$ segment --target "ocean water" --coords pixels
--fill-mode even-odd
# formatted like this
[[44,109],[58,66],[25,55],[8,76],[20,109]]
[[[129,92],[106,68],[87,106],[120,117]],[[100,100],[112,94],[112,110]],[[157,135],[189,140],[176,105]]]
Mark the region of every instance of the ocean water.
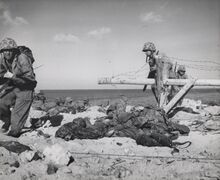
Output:
[[[87,90],[83,89],[79,90],[42,90],[41,91],[47,98],[48,99],[54,99],[60,97],[71,97],[75,100],[80,100],[87,99],[87,98],[91,100],[108,99],[115,99],[120,98],[121,94],[129,98],[138,98],[140,99],[141,97],[146,98],[153,98],[153,94],[152,94],[151,90],[147,89],[144,93],[141,89],[102,89],[104,90],[97,89]],[[219,101],[220,103],[220,89],[214,88],[212,89],[194,89],[190,90],[186,96],[186,97],[198,100],[199,99],[207,101],[209,100],[212,101]]]
[[71,97],[75,100],[92,99],[90,100],[101,99],[113,99],[120,98],[121,95],[123,95],[129,98],[151,96],[150,91],[151,90],[146,90],[148,91],[144,92],[140,89],[141,90],[133,89],[127,89],[129,90],[123,89],[116,89],[118,90],[112,89],[103,89],[105,90],[95,89],[90,90],[84,89],[80,89],[82,90],[41,90],[42,93],[49,99],[54,99],[58,97]]

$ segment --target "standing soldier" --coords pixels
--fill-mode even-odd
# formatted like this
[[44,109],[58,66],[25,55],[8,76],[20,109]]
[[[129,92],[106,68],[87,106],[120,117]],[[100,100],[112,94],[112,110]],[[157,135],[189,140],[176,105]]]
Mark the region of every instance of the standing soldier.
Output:
[[[145,43],[142,51],[145,52],[146,56],[146,63],[150,64],[149,65],[150,71],[148,75],[148,78],[154,78],[154,79],[156,78],[156,74],[157,68],[156,59],[155,55],[159,53],[157,52],[156,54],[156,49],[155,45],[151,42],[146,42],[148,43]],[[156,89],[156,85],[152,85],[151,88],[154,95],[158,104],[159,101],[159,94],[158,94]],[[143,89],[143,91],[145,91],[147,87],[147,85],[145,85]]]
[[[149,65],[150,69],[150,71],[148,75],[148,78],[154,78],[155,80],[155,84],[151,86],[152,91],[155,97],[158,104],[159,105],[160,98],[160,94],[164,89],[165,88],[163,84],[162,83],[163,79],[162,79],[165,74],[167,78],[173,77],[174,75],[173,68],[173,64],[168,57],[164,54],[159,54],[159,51],[156,51],[156,49],[155,45],[151,42],[146,42],[148,43],[145,43],[142,51],[145,52],[146,56],[146,61]],[[143,91],[145,91],[147,87],[147,85],[145,85]]]
[[[32,64],[34,61],[31,50],[28,48],[24,49],[29,53],[25,53],[19,49],[16,43],[13,39],[9,38],[4,38],[0,43],[0,85],[6,78],[7,80],[6,85],[3,86],[6,88],[1,88],[0,97],[0,119],[4,121],[4,124],[1,129],[3,132],[7,132],[11,126],[9,133],[8,131],[8,136],[19,137],[22,129],[27,119],[32,102],[33,98],[33,92],[35,87],[37,83],[35,79],[35,75],[33,69]],[[24,46],[21,47],[24,48]]]

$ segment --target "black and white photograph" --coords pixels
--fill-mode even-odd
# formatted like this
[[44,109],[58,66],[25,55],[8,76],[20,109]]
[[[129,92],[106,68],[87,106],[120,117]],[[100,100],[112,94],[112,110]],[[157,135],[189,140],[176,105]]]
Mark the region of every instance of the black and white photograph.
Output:
[[220,0],[0,0],[0,180],[220,180]]

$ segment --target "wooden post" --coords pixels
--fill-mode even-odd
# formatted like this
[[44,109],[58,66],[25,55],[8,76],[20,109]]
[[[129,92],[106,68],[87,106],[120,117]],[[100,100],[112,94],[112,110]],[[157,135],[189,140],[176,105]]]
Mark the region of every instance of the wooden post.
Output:
[[162,87],[160,95],[160,100],[159,107],[162,108],[167,104],[167,97],[169,93],[168,90],[168,85],[164,84],[164,81],[169,78],[169,72],[170,72],[172,68],[172,64],[167,60],[165,59],[161,59],[162,67],[161,65],[161,70],[162,74],[161,72],[162,78],[161,76],[162,83]]
[[156,92],[158,106],[160,107],[161,101],[161,95],[163,91],[163,68],[164,64],[163,63],[157,54],[155,58],[156,62],[156,75],[155,80],[156,90],[155,94]]
[[163,84],[164,79],[167,79],[168,77],[169,72],[170,68],[170,65],[165,57],[161,56],[155,55],[156,65],[156,73],[155,82],[156,88],[152,89],[156,92],[152,92],[155,94],[157,101],[159,107],[162,107],[166,104],[167,100],[168,90],[168,86]]
[[181,100],[194,85],[196,81],[196,79],[191,79],[187,81],[189,82],[185,84],[183,88],[179,91],[167,105],[163,108],[166,113],[169,113],[172,108]]

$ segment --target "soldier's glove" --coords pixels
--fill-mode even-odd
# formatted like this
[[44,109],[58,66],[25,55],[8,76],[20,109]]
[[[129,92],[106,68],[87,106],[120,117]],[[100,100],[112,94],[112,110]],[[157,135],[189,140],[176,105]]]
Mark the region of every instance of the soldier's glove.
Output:
[[13,73],[12,73],[8,71],[4,74],[5,79],[6,78],[12,78],[13,77]]

